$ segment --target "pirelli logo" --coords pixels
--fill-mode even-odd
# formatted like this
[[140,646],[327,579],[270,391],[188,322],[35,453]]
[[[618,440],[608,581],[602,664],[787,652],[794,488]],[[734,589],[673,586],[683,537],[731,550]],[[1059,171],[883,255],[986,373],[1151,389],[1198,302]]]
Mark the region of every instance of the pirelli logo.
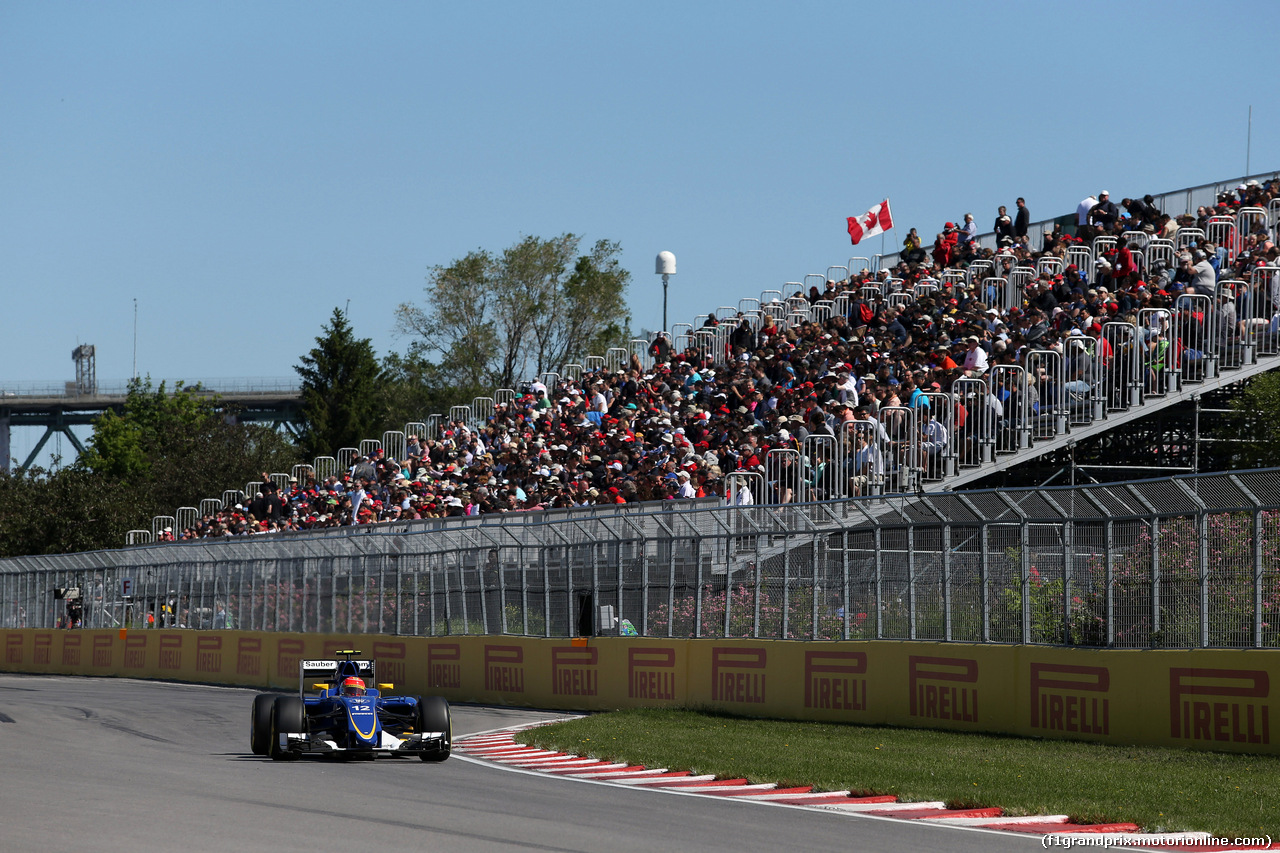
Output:
[[47,665],[51,663],[52,634],[46,632],[35,634],[34,638],[33,659],[33,664],[42,664]]
[[219,636],[197,636],[196,641],[196,671],[211,674],[221,673],[222,667],[222,644],[223,638]]
[[299,671],[299,665],[304,656],[304,641],[297,639],[288,639],[282,638],[277,641],[276,675],[296,677]]
[[978,664],[977,660],[911,655],[909,659],[909,713],[913,716],[935,719],[965,722],[978,722]]
[[1269,744],[1269,676],[1265,670],[1169,668],[1170,733],[1173,738],[1224,743]]
[[63,640],[61,664],[64,666],[73,666],[77,667],[81,665],[81,643],[82,637],[80,634],[70,633],[65,636]]
[[148,638],[146,634],[133,632],[126,636],[124,643],[124,655],[123,666],[127,669],[141,669],[145,667]]
[[373,642],[372,647],[372,654],[376,662],[376,677],[381,681],[401,685],[406,682],[406,644],[402,642]]
[[92,667],[106,668],[112,666],[113,648],[113,637],[109,635],[94,635],[92,645]]
[[183,637],[179,634],[168,634],[159,636],[158,651],[159,655],[158,664],[159,669],[178,670],[182,668],[182,653]]
[[237,641],[235,672],[237,676],[254,677],[261,675],[261,662],[262,642],[261,638],[240,637]]
[[485,644],[484,651],[485,690],[507,693],[524,693],[525,683],[523,661],[523,650],[521,646],[491,645]]
[[674,700],[676,696],[675,674],[676,652],[674,648],[650,648],[630,647],[628,651],[628,697],[634,699],[661,700]]
[[1030,724],[1032,728],[1073,733],[1109,734],[1110,707],[1108,694],[1110,687],[1110,669],[1103,667],[1042,663],[1031,663],[1030,668]]
[[804,708],[865,711],[867,707],[867,656],[865,652],[822,651],[806,651],[804,662]]
[[428,643],[427,658],[429,684],[432,689],[461,689],[461,648],[459,643]]
[[599,649],[594,647],[583,648],[563,647],[554,647],[551,652],[552,664],[552,692],[556,695],[579,696],[598,696],[598,666]]
[[6,637],[5,652],[5,660],[7,664],[22,664],[23,660],[23,636],[16,634],[11,634]]
[[767,652],[765,648],[743,648],[713,647],[711,667],[712,683],[712,700],[717,701],[756,704],[764,703],[766,699],[766,669]]

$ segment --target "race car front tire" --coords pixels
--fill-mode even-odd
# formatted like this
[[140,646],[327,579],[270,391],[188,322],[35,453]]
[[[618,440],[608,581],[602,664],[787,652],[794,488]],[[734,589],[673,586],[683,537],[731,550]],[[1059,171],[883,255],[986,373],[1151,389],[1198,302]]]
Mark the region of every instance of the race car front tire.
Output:
[[264,756],[268,754],[271,735],[271,718],[272,710],[276,697],[270,694],[260,694],[254,697],[251,712],[251,726],[250,737],[252,754]]
[[305,707],[302,699],[295,696],[281,696],[273,702],[270,729],[271,733],[269,749],[272,760],[293,760],[299,756],[294,752],[280,749],[280,734],[305,733]]
[[440,747],[418,753],[423,762],[441,762],[449,758],[451,751],[451,722],[449,704],[443,697],[434,696],[418,699],[415,724],[416,732],[445,732]]

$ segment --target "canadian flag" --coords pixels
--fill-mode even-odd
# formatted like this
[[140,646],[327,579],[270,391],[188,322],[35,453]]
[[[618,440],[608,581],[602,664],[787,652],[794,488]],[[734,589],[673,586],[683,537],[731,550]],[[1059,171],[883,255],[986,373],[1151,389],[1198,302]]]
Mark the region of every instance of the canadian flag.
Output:
[[860,217],[848,217],[848,231],[853,245],[857,245],[862,239],[882,233],[891,229],[893,225],[890,209],[889,200],[887,199],[873,207],[864,215]]

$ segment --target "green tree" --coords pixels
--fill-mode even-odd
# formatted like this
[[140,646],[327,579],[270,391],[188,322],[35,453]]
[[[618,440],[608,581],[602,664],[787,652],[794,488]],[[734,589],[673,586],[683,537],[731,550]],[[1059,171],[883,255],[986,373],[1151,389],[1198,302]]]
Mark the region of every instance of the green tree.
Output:
[[[197,504],[203,498],[220,497],[225,489],[238,487],[264,470],[287,471],[298,457],[292,442],[266,425],[238,423],[234,411],[223,405],[218,397],[198,386],[184,387],[180,382],[170,393],[163,384],[153,389],[149,378],[132,380],[121,412],[107,411],[95,421],[93,435],[77,466],[105,479],[118,481],[134,495],[134,502],[145,518],[158,514],[170,514],[178,506]],[[119,542],[109,542],[106,547],[117,547]]]
[[199,385],[187,389],[180,382],[171,394],[166,391],[165,383],[154,389],[149,378],[131,380],[123,409],[119,411],[108,410],[95,420],[93,435],[79,463],[96,474],[129,482],[147,478],[155,462],[169,457],[189,455],[192,435],[208,430],[217,419],[215,399],[203,393]]
[[234,412],[201,387],[154,388],[149,379],[131,381],[123,407],[98,417],[86,451],[75,464],[55,472],[33,469],[0,476],[0,556],[53,553],[121,547],[127,529],[149,529],[152,516],[172,514],[178,506],[196,506],[202,498],[220,497],[225,489],[240,486],[263,470],[286,471],[296,460],[296,449],[288,439],[267,426],[237,423]]
[[466,405],[475,397],[491,393],[492,389],[479,386],[465,386],[452,383],[445,367],[427,360],[418,346],[412,346],[405,355],[391,353],[384,357],[382,367],[385,378],[383,405],[385,423],[392,429],[400,429],[405,423],[420,421],[431,414],[446,414],[453,405]]
[[343,310],[335,308],[329,322],[316,339],[316,345],[294,368],[302,380],[302,413],[304,422],[301,441],[306,456],[331,455],[341,447],[356,445],[360,440],[381,434],[385,415],[385,378],[369,338],[356,338]]
[[1214,431],[1218,437],[1236,439],[1233,467],[1251,468],[1280,466],[1280,432],[1274,427],[1280,420],[1280,373],[1271,371],[1249,379],[1237,397],[1231,401],[1231,408],[1239,415],[1226,422],[1220,422]]
[[588,253],[578,256],[580,237],[569,233],[550,239],[527,236],[498,255],[479,249],[447,266],[435,266],[429,275],[424,306],[401,304],[397,310],[397,331],[414,337],[420,353],[437,355],[445,375],[454,377],[456,386],[491,390],[495,387],[514,387],[518,381],[548,370],[559,370],[562,365],[625,343],[630,321],[624,299],[630,275],[619,263],[620,244],[602,239]]
[[537,359],[538,371],[557,370],[566,362],[582,360],[586,355],[603,355],[610,347],[625,346],[629,335],[630,316],[626,306],[626,291],[631,274],[621,267],[618,257],[622,247],[617,242],[599,240],[589,253],[578,257],[572,272],[560,287],[551,289],[549,307],[535,321],[534,329],[538,348]]
[[128,529],[150,526],[150,515],[141,502],[142,489],[128,485],[118,478],[98,476],[79,465],[51,472],[38,468],[16,470],[12,474],[0,472],[0,527],[0,557],[61,553],[121,547]]

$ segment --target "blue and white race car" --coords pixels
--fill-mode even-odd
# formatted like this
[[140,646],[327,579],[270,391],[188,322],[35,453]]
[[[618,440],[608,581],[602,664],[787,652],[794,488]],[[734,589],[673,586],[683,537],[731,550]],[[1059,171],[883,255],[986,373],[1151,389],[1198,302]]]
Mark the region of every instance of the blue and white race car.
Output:
[[[371,758],[378,755],[415,756],[426,762],[446,761],[451,751],[451,725],[448,701],[441,697],[382,695],[395,687],[391,684],[376,684],[376,661],[355,659],[359,650],[337,651],[342,660],[304,660],[299,663],[299,696],[257,695],[252,704],[250,740],[253,754],[270,756],[273,760],[293,760],[307,754],[329,754]],[[305,695],[306,679],[320,677],[325,681],[313,685],[318,695]]]

